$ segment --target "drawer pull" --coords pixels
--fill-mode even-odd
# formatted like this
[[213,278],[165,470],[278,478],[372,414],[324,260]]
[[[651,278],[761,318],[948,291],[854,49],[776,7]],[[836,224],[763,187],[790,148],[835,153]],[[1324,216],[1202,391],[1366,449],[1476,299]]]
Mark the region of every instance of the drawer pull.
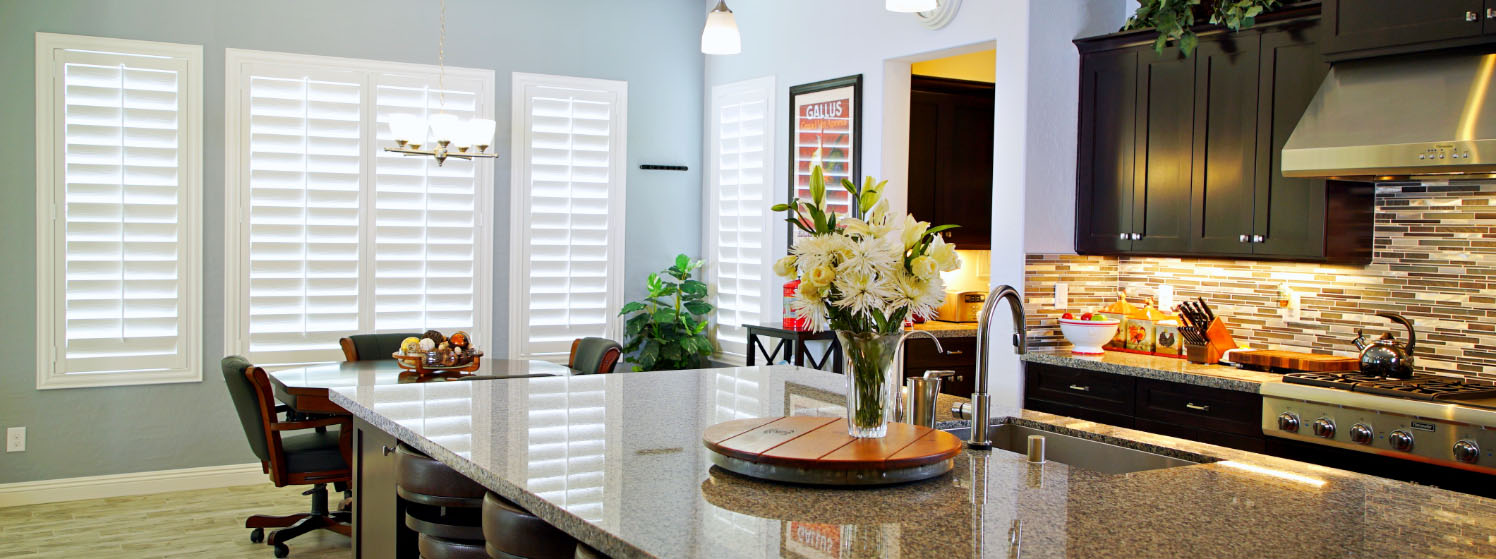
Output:
[[963,355],[965,351],[961,350],[951,350],[946,352],[947,355]]
[[1091,391],[1089,386],[1070,384],[1069,388],[1076,391],[1087,392]]
[[1191,402],[1186,404],[1186,408],[1193,410],[1205,412],[1209,412],[1210,406],[1208,405],[1198,405]]
[[383,455],[387,456],[394,452],[395,448],[388,446],[381,445]]

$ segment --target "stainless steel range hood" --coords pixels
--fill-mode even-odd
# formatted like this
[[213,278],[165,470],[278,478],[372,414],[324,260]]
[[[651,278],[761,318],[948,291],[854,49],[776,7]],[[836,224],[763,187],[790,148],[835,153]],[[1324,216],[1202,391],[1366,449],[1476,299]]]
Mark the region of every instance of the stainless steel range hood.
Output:
[[1455,54],[1343,62],[1335,65],[1293,132],[1282,153],[1282,171],[1285,176],[1391,180],[1408,178],[1433,179],[1491,178],[1496,172],[1496,90],[1491,87],[1496,55]]

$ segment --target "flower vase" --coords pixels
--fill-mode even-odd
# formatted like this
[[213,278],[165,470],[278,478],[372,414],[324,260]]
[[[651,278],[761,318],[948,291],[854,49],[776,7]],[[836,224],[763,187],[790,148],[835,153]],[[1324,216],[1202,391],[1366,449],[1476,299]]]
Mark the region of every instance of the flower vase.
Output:
[[841,345],[843,356],[843,369],[847,384],[847,416],[849,435],[856,438],[881,438],[887,434],[887,424],[894,420],[899,396],[899,380],[896,376],[893,360],[900,335],[844,331],[838,329],[835,333]]

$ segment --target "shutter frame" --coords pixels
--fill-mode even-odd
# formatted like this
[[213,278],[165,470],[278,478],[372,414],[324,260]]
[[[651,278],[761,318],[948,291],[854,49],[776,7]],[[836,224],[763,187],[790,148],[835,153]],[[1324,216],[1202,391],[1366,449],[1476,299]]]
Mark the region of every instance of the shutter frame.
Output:
[[[772,172],[776,130],[775,79],[771,76],[714,86],[708,112],[709,125],[706,143],[708,174],[704,182],[706,186],[703,247],[707,247],[707,280],[714,288],[714,338],[720,360],[738,364],[745,362],[747,353],[746,330],[740,325],[747,322],[773,322],[780,316],[777,310],[782,303],[777,279],[772,272],[775,248],[773,236],[775,216],[769,209],[777,193],[773,186]],[[723,149],[725,111],[749,103],[761,103],[763,107],[757,122],[761,132],[756,146],[744,146],[739,142],[739,149],[757,149],[759,153],[759,182],[753,187],[760,202],[750,210],[759,213],[759,220],[739,219],[737,226],[753,225],[759,227],[760,245],[758,251],[742,251],[758,261],[730,265],[723,261],[723,207],[726,191],[722,182],[724,158],[728,155]],[[757,290],[758,310],[740,308],[737,304],[723,305],[728,292]],[[735,186],[739,212],[749,208],[740,175]],[[745,266],[756,267],[759,279],[755,282],[741,269]],[[744,123],[739,114],[738,126]],[[725,289],[732,283],[735,289]]]
[[[36,367],[37,389],[195,382],[202,380],[201,336],[202,46],[46,33],[35,34],[37,172]],[[104,243],[117,243],[120,339],[112,344],[79,338],[78,347],[91,346],[104,353],[95,358],[69,357],[67,335],[87,330],[68,328],[68,214],[57,210],[68,202],[68,145],[80,145],[78,165],[118,168],[118,237]],[[116,69],[119,107],[115,109],[96,105],[79,105],[79,117],[117,112],[117,144],[68,143],[67,113],[69,65],[79,68],[79,95],[86,89],[98,90],[108,84],[87,84],[84,74]],[[155,336],[167,344],[153,349],[122,337],[147,323],[170,324],[173,333]],[[162,149],[141,145],[142,138],[168,130],[173,137],[174,163],[162,166],[168,160],[130,160],[132,151],[137,157],[160,157]],[[164,73],[174,74],[174,88],[156,88],[137,80]],[[102,221],[79,221],[78,235],[100,235]],[[160,269],[171,268],[175,279],[139,275],[142,267]],[[117,162],[81,160],[109,150],[117,153]],[[157,122],[130,120],[163,117],[168,109],[175,122],[169,129]],[[175,203],[160,197],[152,203],[138,196],[158,195],[171,188]],[[102,305],[106,298],[80,299],[79,308]],[[90,244],[102,249],[101,240],[78,240],[79,250]],[[93,186],[108,184],[79,182],[80,198]],[[158,295],[141,299],[141,290],[154,285]],[[176,264],[159,258],[163,249],[170,249]],[[175,169],[169,183],[154,182],[166,179],[160,169]],[[158,236],[169,229],[174,240],[163,242]],[[82,271],[100,260],[79,260]],[[175,291],[172,297],[159,297],[162,287]],[[168,106],[160,99],[169,93],[174,98]],[[171,306],[170,315],[161,315],[163,304]],[[108,208],[102,200],[86,205]],[[126,183],[134,175],[144,182]],[[99,366],[85,366],[92,358]]]

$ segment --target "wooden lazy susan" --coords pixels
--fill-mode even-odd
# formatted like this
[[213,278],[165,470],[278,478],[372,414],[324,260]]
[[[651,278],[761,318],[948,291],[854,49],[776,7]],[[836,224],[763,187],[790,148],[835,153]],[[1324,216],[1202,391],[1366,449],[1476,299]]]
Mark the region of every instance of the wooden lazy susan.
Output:
[[961,452],[962,443],[955,435],[930,428],[900,423],[889,423],[887,436],[876,439],[859,439],[849,436],[845,418],[792,416],[742,419],[715,424],[704,431],[703,441],[714,464],[727,470],[747,476],[775,481],[824,485],[879,485],[917,481],[942,475],[954,469],[953,459]]

